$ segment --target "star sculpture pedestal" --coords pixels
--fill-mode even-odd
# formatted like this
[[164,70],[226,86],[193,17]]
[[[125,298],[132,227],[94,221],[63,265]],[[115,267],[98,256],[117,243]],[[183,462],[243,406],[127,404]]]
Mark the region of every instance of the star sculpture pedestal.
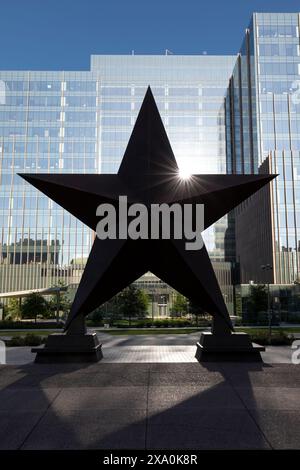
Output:
[[197,348],[195,356],[199,362],[262,362],[261,352],[266,351],[264,347],[251,342],[250,336],[243,332],[234,332],[224,328],[218,317],[214,317],[213,322],[212,332],[205,331],[200,334],[200,338],[196,345]]
[[35,363],[82,363],[97,362],[101,360],[103,356],[102,351],[102,345],[100,344],[96,333],[87,333],[83,316],[79,316],[74,321],[72,325],[66,333],[57,333],[49,335],[47,339],[44,347],[32,348],[32,352],[36,354]]
[[[34,348],[37,362],[79,362],[96,361],[102,358],[101,347],[95,334],[87,334],[83,318],[144,274],[150,271],[164,282],[200,306],[203,311],[213,315],[212,333],[202,333],[197,348],[196,357],[200,360],[236,360],[260,360],[260,348],[252,345],[248,335],[234,332],[226,305],[205,246],[197,250],[187,250],[185,238],[178,239],[174,235],[167,239],[162,236],[155,240],[148,234],[146,238],[141,236],[136,239],[125,237],[100,239],[96,237],[65,326],[65,333],[49,336],[44,348]],[[99,205],[107,203],[118,211],[120,196],[127,196],[128,206],[143,205],[150,213],[153,204],[178,205],[184,210],[188,203],[194,212],[198,203],[204,206],[204,230],[210,226],[273,179],[276,175],[192,175],[187,179],[181,178],[177,164],[152,93],[148,88],[120,167],[117,174],[21,174],[23,178],[95,231],[99,218],[95,213]],[[121,231],[116,221],[116,233]]]
[[260,352],[265,351],[265,347],[252,343],[248,334],[240,332],[231,332],[230,334],[221,336],[216,335],[210,332],[201,332],[200,339],[197,344],[197,348],[195,356],[199,362],[217,362],[215,361],[224,362],[261,362],[262,360]]

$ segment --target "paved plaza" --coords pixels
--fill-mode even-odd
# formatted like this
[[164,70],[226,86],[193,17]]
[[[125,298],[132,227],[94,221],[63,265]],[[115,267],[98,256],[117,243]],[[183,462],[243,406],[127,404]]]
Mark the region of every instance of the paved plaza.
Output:
[[90,449],[112,448],[123,449],[207,449],[265,449],[300,448],[300,367],[291,365],[225,364],[204,366],[197,363],[150,363],[138,364],[101,363],[90,365],[46,365],[0,366],[0,449]]
[[[103,358],[102,362],[107,363],[115,362],[136,363],[152,362],[159,363],[181,363],[198,362],[195,358],[195,346],[200,336],[199,332],[188,334],[174,334],[118,335],[111,335],[107,333],[98,332],[99,341],[103,344]],[[266,348],[266,352],[262,353],[263,360],[267,363],[291,363],[291,348],[288,346],[274,346]],[[34,356],[31,352],[31,347],[16,347],[7,349],[7,363],[13,365],[30,364],[33,360]]]
[[[222,449],[275,449],[300,448],[300,366],[267,362],[260,364],[240,364],[236,363],[200,365],[194,358],[195,344],[162,344],[171,342],[172,338],[154,337],[145,342],[145,337],[107,336],[100,334],[104,344],[104,360],[97,364],[83,365],[53,365],[33,364],[28,348],[16,348],[8,352],[8,359],[17,349],[20,356],[28,354],[27,363],[0,366],[0,449]],[[176,341],[183,343],[188,341],[177,337]],[[287,349],[282,348],[283,354],[287,358]]]

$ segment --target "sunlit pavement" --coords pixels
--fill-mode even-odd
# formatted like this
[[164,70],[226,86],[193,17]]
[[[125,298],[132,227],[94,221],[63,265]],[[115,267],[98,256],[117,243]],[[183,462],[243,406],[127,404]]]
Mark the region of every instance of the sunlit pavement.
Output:
[[[196,344],[199,339],[199,333],[174,335],[170,334],[138,335],[112,335],[100,332],[98,335],[100,341],[103,345],[103,358],[102,362],[134,362],[179,363],[197,362],[195,358]],[[262,353],[263,361],[268,364],[291,363],[291,357],[292,351],[289,346],[272,346],[266,348],[266,352]],[[11,348],[7,348],[7,363],[17,365],[26,364],[32,362],[34,357],[30,347],[15,347]]]

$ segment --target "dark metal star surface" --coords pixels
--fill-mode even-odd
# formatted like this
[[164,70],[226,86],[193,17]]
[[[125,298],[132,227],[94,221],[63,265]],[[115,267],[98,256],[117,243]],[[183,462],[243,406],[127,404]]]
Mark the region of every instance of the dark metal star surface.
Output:
[[[111,203],[117,208],[120,195],[126,195],[129,203],[142,203],[148,206],[154,203],[176,203],[204,204],[205,220],[205,229],[211,225],[273,179],[276,175],[192,175],[187,181],[180,178],[177,164],[152,93],[149,86],[143,102],[121,164],[117,174],[21,174],[22,177],[92,229],[95,230],[100,218],[96,216],[96,209],[100,203]],[[184,239],[156,240],[107,239],[102,241],[96,237],[83,274],[67,321],[66,328],[70,326],[73,320],[80,315],[86,315],[145,273],[150,271],[176,290],[201,305],[204,310],[214,316],[220,328],[227,331],[232,329],[230,318],[210,260],[205,247],[197,251],[186,251]]]

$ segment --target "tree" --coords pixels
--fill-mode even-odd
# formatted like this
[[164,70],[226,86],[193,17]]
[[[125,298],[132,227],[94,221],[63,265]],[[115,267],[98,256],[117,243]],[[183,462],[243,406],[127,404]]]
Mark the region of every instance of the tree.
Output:
[[13,321],[16,321],[21,319],[21,315],[20,300],[19,298],[10,298],[8,302],[8,305],[6,311],[5,319],[9,319]]
[[147,312],[148,304],[149,300],[147,294],[142,290],[137,288],[132,284],[123,290],[118,296],[118,306],[119,310],[123,315],[129,319],[129,325],[131,325],[131,321],[132,317],[138,317],[145,316]]
[[38,315],[45,317],[49,314],[49,304],[40,293],[33,292],[27,296],[24,300],[22,304],[21,310],[22,314],[22,318],[26,318],[29,319],[34,318],[36,322]]
[[177,293],[172,307],[172,311],[171,312],[172,316],[180,316],[184,315],[188,313],[188,301],[186,297],[179,293]]
[[265,285],[250,285],[250,291],[247,304],[248,321],[252,323],[256,323],[258,319],[259,312],[266,312],[268,307],[268,298],[267,289]]
[[[66,292],[61,290],[60,292],[55,293],[51,295],[51,298],[49,302],[49,307],[51,311],[52,312],[57,315],[57,322],[59,322],[59,312],[62,312],[65,317],[69,312],[71,307],[72,302],[71,301],[68,297],[66,293]],[[65,282],[60,281],[55,285],[52,287],[66,287],[66,286]]]
[[147,315],[148,311],[149,301],[150,303],[150,297],[148,293],[144,290],[142,289],[138,289],[138,294],[140,303],[142,307],[141,316],[143,316]]
[[268,300],[267,299],[267,290],[265,285],[261,285],[251,285],[248,303],[249,307],[258,312],[261,311],[266,311],[267,307]]
[[113,324],[114,320],[120,316],[118,301],[118,299],[119,295],[117,294],[108,301],[98,307],[92,312],[88,315],[89,319],[96,324],[102,323],[101,322],[106,319],[109,319],[111,324]]
[[198,326],[198,320],[199,316],[207,315],[205,314],[208,313],[204,310],[203,309],[198,302],[192,299],[190,299],[189,304],[189,312],[196,317],[196,323]]

